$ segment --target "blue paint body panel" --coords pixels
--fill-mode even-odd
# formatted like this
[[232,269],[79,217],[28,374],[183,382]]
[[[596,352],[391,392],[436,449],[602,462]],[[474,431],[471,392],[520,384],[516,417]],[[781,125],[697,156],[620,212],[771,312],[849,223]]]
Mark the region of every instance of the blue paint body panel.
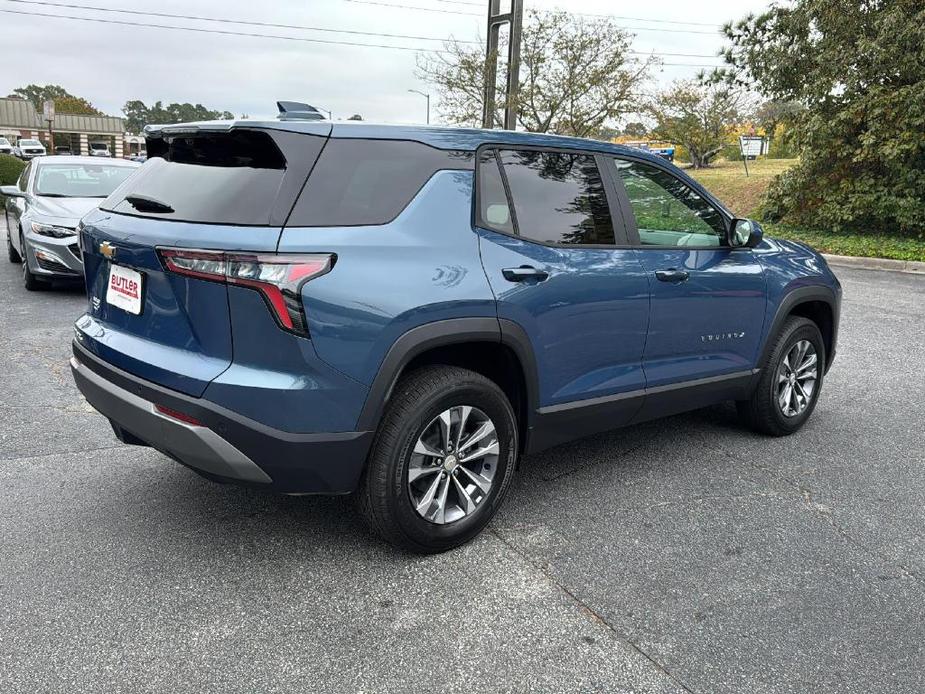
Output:
[[365,385],[371,384],[388,349],[402,334],[424,323],[455,318],[496,316],[494,298],[480,263],[478,238],[470,227],[472,173],[467,171],[443,171],[435,174],[406,208],[392,223],[380,226],[341,228],[285,228],[280,244],[280,252],[324,252],[338,254],[333,272],[304,285],[302,297],[313,342],[320,358]]
[[[766,304],[766,282],[762,265],[758,263],[752,250],[723,248],[703,250],[643,248],[635,251],[649,278],[651,306],[644,362],[647,386],[652,387],[753,369],[762,339]],[[678,285],[655,279],[655,271],[669,269],[686,270],[690,279]]]
[[[482,319],[497,327],[499,343],[512,323],[525,337],[524,349],[536,372],[528,424],[550,412],[570,411],[580,424],[586,400],[593,407],[625,401],[625,408],[596,414],[597,420],[619,427],[645,411],[655,389],[721,376],[751,372],[758,364],[781,306],[798,291],[817,289],[834,297],[835,312],[842,290],[820,255],[798,243],[766,239],[754,249],[610,247],[546,245],[474,226],[474,171],[438,170],[392,222],[374,226],[314,227],[253,227],[190,223],[96,211],[85,216],[81,233],[89,307],[76,324],[78,345],[113,369],[112,380],[139,379],[138,392],[176,395],[166,400],[199,413],[276,478],[272,482],[283,491],[349,492],[359,479],[376,424],[361,427],[370,399],[386,400],[396,374],[386,373],[394,348],[415,329],[460,319]],[[299,292],[308,327],[307,337],[281,329],[257,290],[165,272],[155,248],[163,246],[285,254],[322,253],[336,256],[332,270],[303,284]],[[641,160],[676,175],[731,219],[731,214],[695,181],[657,155],[608,143],[536,134],[447,128],[283,121],[238,121],[157,127],[151,133],[274,129],[334,138],[410,140],[441,149],[472,152],[484,144],[579,149]],[[134,316],[105,302],[112,262],[137,270],[144,276],[143,313]],[[529,266],[547,273],[545,281],[506,279],[504,269]],[[656,280],[655,272],[667,269],[686,270],[689,280],[676,284]],[[118,249],[113,261],[104,257],[98,247],[106,240]],[[260,461],[260,450],[272,450],[273,460]],[[273,218],[287,219],[291,206]]]
[[[642,364],[648,320],[649,288],[645,273],[633,249],[571,248],[550,247],[479,228],[483,262],[498,303],[498,315],[522,326],[530,338],[537,364],[539,383],[540,407],[641,389],[646,386]],[[549,273],[549,278],[542,282],[511,283],[502,276],[502,269],[528,265]]]

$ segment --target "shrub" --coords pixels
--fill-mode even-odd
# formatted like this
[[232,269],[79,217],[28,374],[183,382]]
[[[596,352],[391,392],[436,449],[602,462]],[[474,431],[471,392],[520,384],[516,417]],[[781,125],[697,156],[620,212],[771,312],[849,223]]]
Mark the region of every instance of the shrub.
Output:
[[26,165],[24,162],[10,155],[0,154],[0,185],[10,185],[15,184]]

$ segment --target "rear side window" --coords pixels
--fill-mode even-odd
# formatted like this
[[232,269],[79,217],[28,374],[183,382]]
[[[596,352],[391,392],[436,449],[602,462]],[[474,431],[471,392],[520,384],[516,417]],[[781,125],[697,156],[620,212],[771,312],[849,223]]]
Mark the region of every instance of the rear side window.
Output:
[[513,204],[518,235],[543,243],[577,245],[615,245],[615,235],[603,181],[594,156],[579,153],[549,152],[530,150],[500,150],[500,157]]
[[[243,225],[268,225],[286,175],[287,161],[273,137],[267,132],[238,130],[230,132],[172,136],[150,140],[148,145],[149,161],[102,203],[101,208],[121,213],[181,221]],[[304,141],[316,141],[315,157],[323,144],[323,138],[303,135]]]
[[472,153],[437,149],[421,143],[405,141],[334,138],[327,143],[286,226],[316,227],[378,225],[389,223],[397,217],[436,171],[448,169],[472,169]]

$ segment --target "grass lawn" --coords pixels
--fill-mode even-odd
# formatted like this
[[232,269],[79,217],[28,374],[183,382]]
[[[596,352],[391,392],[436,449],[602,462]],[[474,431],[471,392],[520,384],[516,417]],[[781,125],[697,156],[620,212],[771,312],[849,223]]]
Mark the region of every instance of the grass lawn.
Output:
[[748,162],[749,177],[745,176],[745,170],[742,162],[721,160],[706,169],[686,169],[686,172],[701,183],[724,203],[737,215],[744,217],[754,216],[772,179],[792,166],[797,161],[793,159],[762,159]]
[[[767,188],[773,178],[794,164],[796,160],[761,159],[748,163],[750,176],[746,178],[742,161],[719,161],[707,169],[686,169],[687,173],[700,182],[723,202],[737,215],[744,217],[755,217]],[[801,241],[822,252],[839,255],[887,258],[905,260],[925,261],[925,238],[921,239],[883,235],[870,236],[820,230],[803,229],[781,224],[763,223],[764,231],[770,236]]]

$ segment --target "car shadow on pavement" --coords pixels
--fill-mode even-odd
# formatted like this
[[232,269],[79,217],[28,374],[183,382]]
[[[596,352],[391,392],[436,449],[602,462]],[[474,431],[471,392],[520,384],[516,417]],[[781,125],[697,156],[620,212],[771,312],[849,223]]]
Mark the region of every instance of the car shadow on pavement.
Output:
[[[407,553],[387,547],[370,533],[356,512],[352,496],[288,496],[260,489],[211,482],[152,450],[140,448],[142,456],[150,462],[141,469],[133,469],[131,461],[122,462],[114,487],[107,492],[114,507],[123,507],[118,530],[129,544],[152,541],[152,534],[159,536],[161,552],[173,545],[178,553],[215,552],[224,546],[234,553],[242,546],[262,546],[261,554],[271,550],[280,556],[359,552],[408,557]],[[592,494],[597,484],[617,478],[621,485],[631,485],[656,475],[680,475],[678,466],[661,464],[657,472],[653,469],[664,452],[680,445],[686,447],[694,458],[703,458],[705,465],[710,456],[705,449],[690,448],[705,436],[729,436],[728,431],[738,427],[734,408],[719,406],[629,427],[560,446],[524,459],[505,503],[515,518],[519,509],[530,508],[554,526],[563,513],[570,513],[557,500],[578,473]],[[132,448],[121,447],[112,450],[131,454]],[[665,485],[672,487],[679,480],[663,479]],[[741,436],[755,436],[743,430]]]

